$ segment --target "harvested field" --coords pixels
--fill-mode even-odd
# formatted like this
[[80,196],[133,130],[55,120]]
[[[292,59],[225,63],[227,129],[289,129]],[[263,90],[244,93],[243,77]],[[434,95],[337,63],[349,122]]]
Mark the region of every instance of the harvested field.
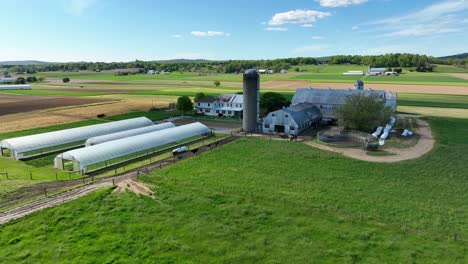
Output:
[[82,105],[113,101],[108,99],[90,99],[67,97],[57,97],[35,96],[28,96],[10,95],[0,94],[0,116],[18,113],[29,112],[39,110],[43,110],[53,108]]
[[409,106],[398,106],[398,111],[401,112],[406,113],[417,114],[425,116],[443,117],[460,118],[464,118],[464,119],[468,118],[468,109],[448,108],[427,107]]
[[452,73],[448,75],[450,76],[463,79],[468,80],[468,73]]
[[[414,93],[448,94],[463,95],[468,95],[468,86],[442,86],[420,85],[412,85],[390,84],[366,84],[365,88],[367,89],[371,88],[377,90],[383,90],[395,92]],[[267,89],[290,90],[295,90],[298,88],[307,88],[309,87],[325,89],[330,88],[337,88],[342,89],[349,88],[353,88],[353,83],[316,83],[305,81],[278,81],[274,80],[261,83],[261,88]]]
[[84,92],[95,93],[124,93],[141,92],[145,92],[149,90],[150,89],[103,89],[98,88],[94,89],[90,88],[59,88],[55,89],[40,89],[43,91],[52,91],[71,92],[81,92],[86,93]]
[[117,101],[95,105],[91,105],[58,109],[46,110],[0,116],[0,122],[3,126],[0,126],[0,133],[15,131],[61,124],[91,119],[95,118],[99,114],[104,114],[108,116],[122,114],[134,111],[146,111],[154,105],[156,107],[166,107],[168,103],[167,101],[140,100],[126,100],[124,101]]

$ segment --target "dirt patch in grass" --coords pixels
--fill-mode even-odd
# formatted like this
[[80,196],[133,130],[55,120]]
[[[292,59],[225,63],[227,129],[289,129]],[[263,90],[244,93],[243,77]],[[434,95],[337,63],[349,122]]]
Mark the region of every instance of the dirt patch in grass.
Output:
[[[444,86],[422,85],[412,85],[390,84],[366,84],[366,89],[371,88],[375,90],[383,90],[395,92],[414,93],[448,94],[464,95],[468,95],[468,86]],[[274,81],[261,82],[261,88],[269,89],[288,90],[295,90],[298,88],[309,88],[309,87],[321,89],[326,89],[330,88],[341,89],[353,88],[353,83],[318,83],[296,80],[286,81],[282,81],[272,80]]]
[[468,73],[449,73],[451,74],[447,74],[450,76],[466,80],[468,80]]
[[139,196],[141,195],[149,197],[153,199],[156,199],[155,195],[151,188],[154,187],[147,184],[136,181],[132,179],[128,179],[117,184],[117,186],[113,192],[116,193],[123,193],[127,191],[137,194]]

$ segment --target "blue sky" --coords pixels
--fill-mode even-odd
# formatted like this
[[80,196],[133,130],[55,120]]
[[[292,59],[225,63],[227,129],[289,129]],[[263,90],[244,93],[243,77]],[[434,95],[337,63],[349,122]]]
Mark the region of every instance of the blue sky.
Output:
[[242,0],[231,1],[225,0],[135,0],[131,1],[117,0],[0,0],[2,24],[2,35],[0,43],[0,60],[25,60],[30,59],[61,62],[74,61],[115,61],[150,60],[184,58],[191,59],[267,59],[306,56],[316,57],[340,54],[374,55],[387,53],[406,52],[440,56],[468,52],[468,0],[420,0],[416,1],[402,0],[276,0],[264,1]]

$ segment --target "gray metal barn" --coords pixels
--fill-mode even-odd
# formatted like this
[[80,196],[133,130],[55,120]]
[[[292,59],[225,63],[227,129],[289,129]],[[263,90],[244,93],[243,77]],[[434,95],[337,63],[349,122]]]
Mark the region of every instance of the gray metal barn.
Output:
[[264,120],[262,129],[264,133],[286,133],[292,135],[298,135],[310,127],[319,122],[321,118],[321,114],[318,108],[312,104],[308,103],[301,103],[269,113],[267,117]]

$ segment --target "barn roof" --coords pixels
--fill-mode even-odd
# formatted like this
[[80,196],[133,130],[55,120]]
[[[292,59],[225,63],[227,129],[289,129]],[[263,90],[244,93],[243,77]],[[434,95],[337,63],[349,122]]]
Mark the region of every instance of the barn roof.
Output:
[[385,97],[385,91],[379,90],[367,90],[345,89],[320,89],[306,88],[302,88],[297,90],[292,100],[292,104],[294,105],[302,103],[310,103],[315,105],[324,104],[338,105],[346,103],[346,98],[348,95],[359,94],[366,94],[364,95],[376,94],[380,97],[384,99]]
[[300,103],[302,104],[293,105],[287,108],[280,110],[290,114],[291,116],[297,124],[301,124],[311,120],[314,120],[321,117],[321,113],[319,109],[312,104],[308,103]]

